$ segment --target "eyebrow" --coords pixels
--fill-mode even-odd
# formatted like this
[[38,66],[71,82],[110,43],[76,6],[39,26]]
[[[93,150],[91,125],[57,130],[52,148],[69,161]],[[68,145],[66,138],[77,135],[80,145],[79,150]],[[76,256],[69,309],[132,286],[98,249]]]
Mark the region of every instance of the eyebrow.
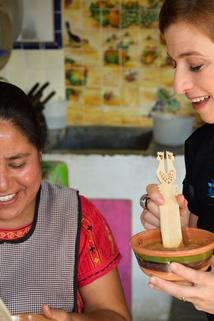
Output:
[[[181,58],[195,55],[196,56],[202,56],[199,52],[195,51],[189,51],[187,52],[182,53],[177,57]],[[168,54],[170,53],[167,53],[168,57],[172,59],[173,61],[174,59]]]
[[14,160],[27,157],[31,154],[29,153],[20,153],[16,154],[7,158],[9,160]]

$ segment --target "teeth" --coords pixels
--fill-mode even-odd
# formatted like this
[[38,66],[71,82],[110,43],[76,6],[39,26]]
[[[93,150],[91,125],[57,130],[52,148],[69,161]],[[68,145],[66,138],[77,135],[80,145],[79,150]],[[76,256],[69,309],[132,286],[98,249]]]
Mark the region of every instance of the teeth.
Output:
[[0,202],[4,202],[10,200],[15,197],[16,194],[12,194],[8,195],[0,197]]
[[209,96],[202,96],[204,97],[200,97],[192,99],[192,102],[195,103],[199,102],[204,101],[204,100],[209,98]]

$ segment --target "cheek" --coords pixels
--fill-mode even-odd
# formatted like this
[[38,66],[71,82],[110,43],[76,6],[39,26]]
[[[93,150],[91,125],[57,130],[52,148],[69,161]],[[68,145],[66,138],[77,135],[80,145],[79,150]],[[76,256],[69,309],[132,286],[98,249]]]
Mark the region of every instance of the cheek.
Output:
[[41,172],[40,165],[35,165],[26,168],[18,174],[18,178],[20,182],[24,185],[28,187],[31,187],[37,189],[41,182]]
[[214,96],[214,69],[213,69],[208,72],[203,74],[203,75],[200,79],[199,81],[201,85],[207,92],[209,94],[212,96]]

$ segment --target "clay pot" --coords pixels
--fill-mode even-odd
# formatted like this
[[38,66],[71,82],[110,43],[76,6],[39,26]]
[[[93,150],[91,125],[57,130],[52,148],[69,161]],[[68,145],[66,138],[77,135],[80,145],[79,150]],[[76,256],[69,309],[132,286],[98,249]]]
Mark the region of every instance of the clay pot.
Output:
[[12,316],[12,320],[15,321],[47,321],[50,319],[48,319],[42,315],[38,314],[20,314],[18,315]]
[[148,245],[153,245],[161,242],[161,233],[159,229],[149,230],[138,233],[131,238],[130,243],[132,249],[137,259],[139,266],[144,273],[149,276],[155,275],[163,279],[178,282],[184,282],[185,280],[181,277],[176,275],[169,270],[169,263],[174,262],[180,263],[197,270],[205,271],[209,268],[214,246],[214,233],[205,230],[194,228],[189,228],[187,227],[182,229],[183,239],[184,244],[198,244],[197,248],[180,247],[175,249],[164,249],[160,250],[147,248]]

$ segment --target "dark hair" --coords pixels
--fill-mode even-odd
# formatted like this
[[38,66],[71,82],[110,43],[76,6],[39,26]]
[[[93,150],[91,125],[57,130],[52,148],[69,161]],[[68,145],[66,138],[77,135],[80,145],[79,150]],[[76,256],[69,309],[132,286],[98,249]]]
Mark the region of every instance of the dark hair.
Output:
[[10,122],[25,135],[29,142],[35,146],[40,152],[44,148],[47,136],[46,131],[42,129],[39,118],[39,115],[33,107],[27,95],[21,89],[14,85],[10,83],[4,82],[0,82],[0,120],[5,120]]
[[210,39],[214,40],[214,1],[204,0],[165,0],[161,9],[159,19],[159,28],[162,33],[173,23],[183,21],[194,25],[207,35]]

